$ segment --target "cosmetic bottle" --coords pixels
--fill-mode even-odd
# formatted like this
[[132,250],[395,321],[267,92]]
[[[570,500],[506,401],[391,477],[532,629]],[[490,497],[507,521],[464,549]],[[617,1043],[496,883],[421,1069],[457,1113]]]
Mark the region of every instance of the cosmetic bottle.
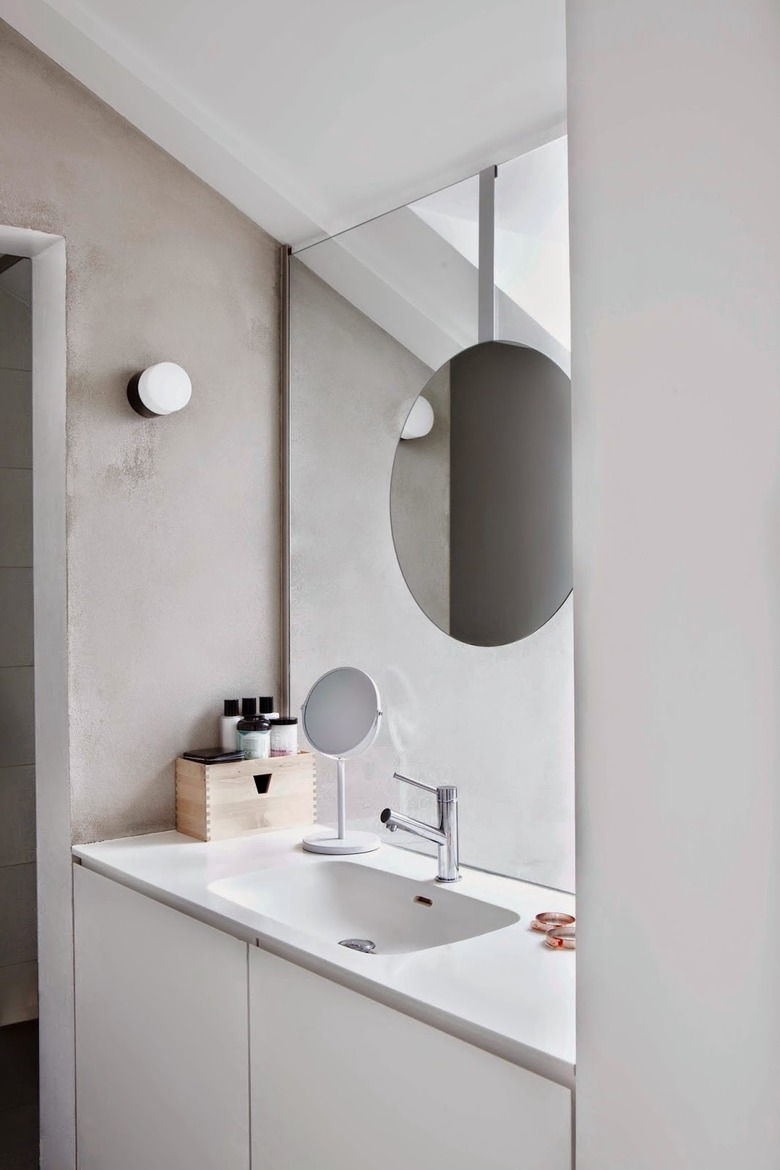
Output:
[[273,696],[261,696],[258,700],[258,710],[260,714],[264,715],[266,719],[271,720],[279,717],[279,711],[274,709],[274,700]]
[[298,720],[294,717],[277,717],[270,720],[271,734],[271,753],[273,757],[298,754]]
[[224,700],[224,715],[219,719],[220,729],[220,746],[225,751],[232,751],[237,749],[237,725],[241,718],[237,699]]
[[238,749],[244,752],[244,759],[264,759],[270,757],[270,724],[263,714],[257,714],[256,702],[254,698],[242,700],[242,717],[237,726]]

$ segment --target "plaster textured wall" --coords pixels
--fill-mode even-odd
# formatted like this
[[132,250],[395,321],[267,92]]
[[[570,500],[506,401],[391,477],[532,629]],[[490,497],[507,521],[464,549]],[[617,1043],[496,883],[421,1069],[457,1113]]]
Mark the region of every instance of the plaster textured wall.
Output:
[[[6,26],[0,24],[0,223],[64,235],[67,249],[68,443],[68,618],[73,839],[81,841],[169,828],[174,818],[173,758],[184,747],[215,742],[214,722],[221,697],[276,689],[278,674],[277,290],[275,245],[268,236]],[[131,411],[124,396],[127,378],[145,365],[163,358],[179,362],[191,373],[195,393],[185,412],[164,420],[143,420]]]
[[[406,586],[394,552],[389,519],[390,478],[398,437],[411,402],[430,377],[430,370],[301,264],[294,261],[292,279],[292,428],[293,706],[299,706],[312,682],[325,670],[344,663],[366,669],[379,683],[386,717],[380,737],[369,753],[349,765],[350,820],[354,827],[381,829],[377,816],[386,804],[431,818],[433,798],[400,785],[391,777],[395,768],[430,782],[459,785],[463,860],[565,888],[573,888],[573,688],[571,600],[540,632],[515,645],[497,648],[470,647],[453,641],[422,614]],[[321,760],[321,820],[333,820],[334,764]]]
[[776,1170],[780,1145],[780,819],[778,815],[780,664],[780,156],[776,142],[780,101],[780,7],[775,0],[573,0],[568,5],[574,421],[575,657],[577,674],[578,950],[577,1170]]

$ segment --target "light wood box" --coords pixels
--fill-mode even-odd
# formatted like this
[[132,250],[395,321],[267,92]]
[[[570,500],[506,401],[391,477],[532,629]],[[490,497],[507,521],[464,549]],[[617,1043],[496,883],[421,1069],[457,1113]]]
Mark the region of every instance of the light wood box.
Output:
[[311,824],[316,821],[316,768],[314,754],[300,752],[296,755],[213,764],[205,764],[180,758],[176,759],[176,828],[180,832],[203,841],[214,841]]

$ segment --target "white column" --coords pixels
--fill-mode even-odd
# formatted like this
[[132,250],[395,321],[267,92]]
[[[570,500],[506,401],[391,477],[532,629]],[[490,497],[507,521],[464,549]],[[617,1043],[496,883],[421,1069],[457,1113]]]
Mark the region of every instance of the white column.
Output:
[[569,0],[568,19],[573,353],[579,933],[578,1170],[777,1170],[780,1147],[780,515],[780,7],[774,0]]

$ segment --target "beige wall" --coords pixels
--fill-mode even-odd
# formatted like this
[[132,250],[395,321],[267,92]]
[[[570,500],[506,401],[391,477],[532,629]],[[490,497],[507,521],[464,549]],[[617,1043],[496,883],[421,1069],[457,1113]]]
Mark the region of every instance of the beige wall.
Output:
[[[172,759],[182,748],[212,743],[221,698],[278,688],[277,307],[275,244],[261,230],[8,28],[0,24],[0,223],[64,235],[67,249],[68,622],[73,839],[82,841],[172,827],[174,814]],[[145,421],[131,412],[124,394],[131,373],[164,358],[186,366],[194,384],[193,402],[181,415]]]

